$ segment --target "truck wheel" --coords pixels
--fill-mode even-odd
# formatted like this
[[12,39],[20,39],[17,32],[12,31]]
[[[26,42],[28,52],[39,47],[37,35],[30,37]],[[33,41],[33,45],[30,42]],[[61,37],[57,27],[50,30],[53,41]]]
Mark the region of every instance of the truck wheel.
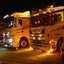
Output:
[[57,45],[57,51],[60,51],[60,48],[63,42],[63,37],[62,37],[58,40]]
[[59,43],[58,41],[57,47],[57,51],[60,51],[61,44],[61,40]]
[[24,48],[29,46],[28,41],[26,38],[22,38],[22,40],[21,38],[19,43],[20,47]]

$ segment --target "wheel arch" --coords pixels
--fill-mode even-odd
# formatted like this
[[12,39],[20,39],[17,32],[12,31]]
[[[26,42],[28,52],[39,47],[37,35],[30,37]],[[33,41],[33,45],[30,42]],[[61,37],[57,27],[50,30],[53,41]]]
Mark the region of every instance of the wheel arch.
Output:
[[[19,43],[20,44],[20,41],[23,40],[23,39],[27,41],[27,46],[29,46],[29,41],[27,37],[24,36],[20,38]],[[19,45],[19,46],[20,46],[21,45]]]
[[24,36],[20,38],[20,40],[23,39],[27,39],[28,41],[28,38]]
[[64,38],[63,36],[59,38],[57,42],[57,51],[59,51],[61,46],[63,42],[63,38]]

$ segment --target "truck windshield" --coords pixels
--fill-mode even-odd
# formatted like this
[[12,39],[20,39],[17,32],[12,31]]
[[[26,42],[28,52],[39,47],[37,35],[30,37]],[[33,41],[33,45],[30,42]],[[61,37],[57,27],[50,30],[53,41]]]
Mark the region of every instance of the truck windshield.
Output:
[[62,49],[62,52],[64,52],[64,49]]
[[12,24],[14,19],[13,17],[7,17],[9,18],[5,18],[4,21],[5,24],[7,28],[10,28],[14,25]]
[[49,16],[49,14],[39,14],[41,15],[31,17],[31,26],[34,27],[38,27],[43,25],[44,26],[49,25],[50,21]]
[[29,19],[31,19],[31,26],[34,27],[44,26],[51,25],[55,25],[53,24],[57,23],[57,14],[53,13],[47,13],[45,14],[40,14],[37,16],[33,16]]

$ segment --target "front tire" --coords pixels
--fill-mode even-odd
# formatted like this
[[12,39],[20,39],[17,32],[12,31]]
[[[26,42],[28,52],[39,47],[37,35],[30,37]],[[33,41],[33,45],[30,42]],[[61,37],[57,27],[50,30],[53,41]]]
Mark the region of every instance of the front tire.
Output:
[[26,48],[24,47],[29,47],[28,40],[25,38],[21,38],[19,43],[19,47]]

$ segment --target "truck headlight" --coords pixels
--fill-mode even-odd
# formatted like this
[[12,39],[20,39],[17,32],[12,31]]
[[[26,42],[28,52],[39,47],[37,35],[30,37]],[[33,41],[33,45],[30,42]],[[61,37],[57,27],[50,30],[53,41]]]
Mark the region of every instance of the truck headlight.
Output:
[[39,36],[42,36],[42,34],[39,34]]
[[6,44],[3,46],[8,47],[8,45]]
[[9,36],[10,34],[10,32],[8,32],[7,31],[6,36]]
[[9,38],[10,32],[3,32],[3,37],[8,36]]
[[34,34],[31,34],[31,36],[34,36]]
[[9,42],[12,42],[12,38],[11,39],[10,37]]
[[3,33],[3,37],[5,37],[5,33]]

